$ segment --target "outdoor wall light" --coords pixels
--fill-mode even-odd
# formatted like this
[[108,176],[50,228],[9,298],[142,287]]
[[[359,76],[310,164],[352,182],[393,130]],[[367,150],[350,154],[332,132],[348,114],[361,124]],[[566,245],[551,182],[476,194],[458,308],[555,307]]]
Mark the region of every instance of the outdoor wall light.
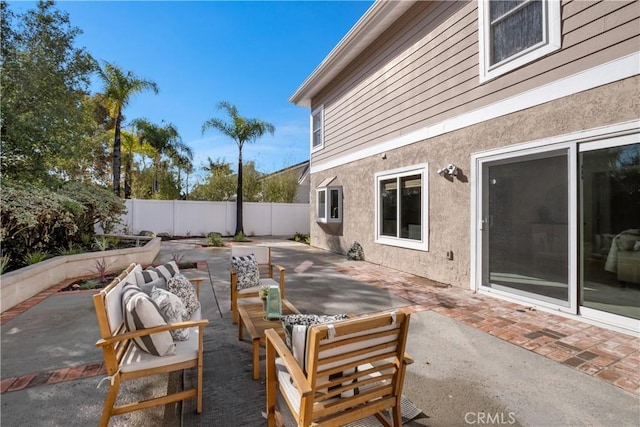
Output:
[[442,168],[437,171],[438,175],[445,177],[447,176],[452,177],[453,177],[457,176],[458,172],[458,168],[454,164],[450,164],[444,168]]

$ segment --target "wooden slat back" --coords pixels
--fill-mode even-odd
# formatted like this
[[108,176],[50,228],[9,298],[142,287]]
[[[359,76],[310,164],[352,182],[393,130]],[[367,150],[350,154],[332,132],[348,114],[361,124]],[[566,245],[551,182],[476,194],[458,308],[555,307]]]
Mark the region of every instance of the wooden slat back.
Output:
[[267,278],[272,277],[271,256],[271,251],[269,246],[232,246],[231,251],[231,256],[247,256],[252,254],[256,257],[261,278]]
[[[353,408],[379,404],[382,399],[394,397],[401,389],[403,379],[399,374],[405,350],[410,315],[402,310],[394,312],[373,315],[335,323],[332,327],[327,325],[318,325],[310,328],[307,368],[307,377],[315,395],[312,419],[335,416],[348,416],[340,413]],[[361,368],[366,364],[373,364],[367,368]]]

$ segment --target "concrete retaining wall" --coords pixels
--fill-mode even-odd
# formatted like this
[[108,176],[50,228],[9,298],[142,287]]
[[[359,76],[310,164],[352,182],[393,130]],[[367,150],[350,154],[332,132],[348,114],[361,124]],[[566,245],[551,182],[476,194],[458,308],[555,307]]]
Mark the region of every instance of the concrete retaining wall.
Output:
[[139,247],[106,251],[85,253],[76,255],[58,256],[30,266],[4,274],[0,277],[0,312],[4,312],[31,297],[66,279],[93,274],[96,270],[96,261],[106,261],[108,273],[114,273],[124,269],[134,262],[146,265],[152,263],[160,249],[161,238],[153,238],[146,245]]

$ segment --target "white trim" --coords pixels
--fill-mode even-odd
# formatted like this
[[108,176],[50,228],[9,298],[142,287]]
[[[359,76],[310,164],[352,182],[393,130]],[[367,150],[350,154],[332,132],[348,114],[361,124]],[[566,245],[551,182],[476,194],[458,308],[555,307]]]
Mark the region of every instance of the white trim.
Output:
[[[428,251],[429,247],[428,243],[429,239],[429,202],[428,187],[429,176],[428,172],[429,168],[427,163],[423,163],[395,169],[378,172],[374,174],[374,190],[375,200],[374,219],[375,223],[374,230],[374,242],[380,244],[424,251]],[[421,174],[421,203],[422,209],[421,240],[416,240],[396,237],[384,236],[380,236],[380,203],[379,180],[387,178],[396,178],[417,174]],[[398,222],[400,217],[398,216]]]
[[605,327],[612,328],[612,327],[617,330],[628,333],[631,331],[635,333],[635,336],[640,336],[640,320],[613,314],[598,310],[592,309],[581,305],[580,309],[581,315],[580,319],[588,319],[598,323],[608,325]]
[[[324,109],[324,105],[320,105],[310,113],[310,152],[313,153],[320,150],[324,147],[324,130],[325,126]],[[321,123],[320,128],[320,134],[321,144],[314,147],[313,143],[314,139],[314,116],[320,113],[320,119]]]
[[489,0],[478,0],[478,7],[479,62],[479,79],[480,83],[486,82],[560,49],[561,45],[561,9],[559,0],[550,0],[543,2],[543,38],[542,42],[508,58],[497,64],[490,65],[490,59],[489,55],[490,49],[489,24],[489,8],[487,7]]
[[311,162],[310,170],[312,174],[377,155],[421,141],[500,117],[518,111],[533,107],[603,85],[640,74],[640,51],[531,90],[475,110],[417,130],[382,143],[376,144],[335,159],[322,162]]

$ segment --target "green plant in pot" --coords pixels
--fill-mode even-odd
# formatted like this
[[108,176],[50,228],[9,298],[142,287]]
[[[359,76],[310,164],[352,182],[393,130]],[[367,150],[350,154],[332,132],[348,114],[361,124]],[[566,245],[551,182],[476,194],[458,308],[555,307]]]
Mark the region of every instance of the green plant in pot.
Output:
[[269,289],[269,286],[262,286],[259,291],[259,296],[262,302],[263,306],[263,310],[267,311],[266,310],[266,306]]

